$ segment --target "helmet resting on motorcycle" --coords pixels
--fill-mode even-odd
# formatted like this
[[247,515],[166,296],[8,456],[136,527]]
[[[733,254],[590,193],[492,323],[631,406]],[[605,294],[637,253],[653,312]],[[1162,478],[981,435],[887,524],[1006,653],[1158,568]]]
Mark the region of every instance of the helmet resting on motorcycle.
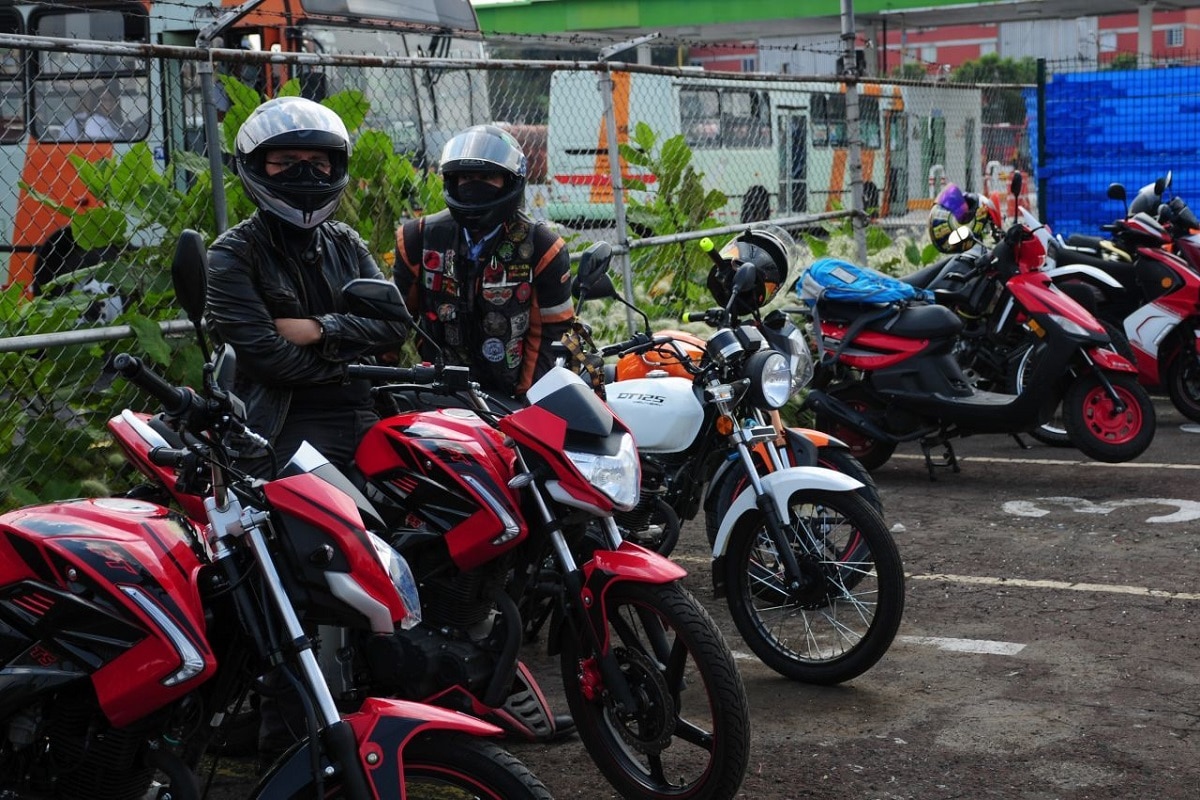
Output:
[[990,222],[998,225],[999,218],[998,211],[988,198],[972,192],[964,193],[956,184],[948,184],[939,194],[931,208],[928,220],[928,230],[931,243],[942,253],[962,253],[972,248],[982,237]]
[[[488,232],[511,217],[523,203],[527,174],[527,159],[516,139],[506,131],[494,125],[479,125],[467,129],[451,138],[444,146],[440,161],[440,169],[444,183],[443,194],[451,215],[461,226],[473,232]],[[483,181],[461,179],[476,174],[501,176],[504,182],[499,187]]]
[[[272,99],[258,106],[240,127],[235,143],[238,172],[246,191],[259,208],[299,228],[310,229],[318,226],[333,214],[348,182],[349,136],[345,125],[336,112],[311,100],[293,96]],[[281,171],[268,172],[268,156],[281,150],[314,151],[328,155],[329,171],[306,160],[300,160]]]
[[778,226],[767,223],[756,225],[725,245],[719,253],[722,263],[714,265],[709,272],[706,285],[716,302],[723,307],[728,307],[733,294],[734,274],[740,269],[748,265],[753,267],[755,274],[752,290],[738,297],[730,311],[735,314],[748,314],[768,304],[787,281],[791,267],[797,260],[799,249],[791,235]]

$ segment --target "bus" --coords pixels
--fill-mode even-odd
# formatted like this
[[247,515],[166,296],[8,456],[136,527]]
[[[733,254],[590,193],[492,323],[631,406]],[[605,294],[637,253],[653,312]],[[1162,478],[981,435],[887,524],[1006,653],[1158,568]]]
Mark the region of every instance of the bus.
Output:
[[[174,151],[203,148],[201,86],[196,62],[77,52],[0,48],[0,261],[0,285],[31,287],[79,264],[62,237],[69,234],[69,219],[17,187],[20,180],[67,208],[82,210],[94,203],[67,160],[73,153],[92,161],[120,154],[137,142],[146,142],[164,167]],[[274,52],[481,59],[484,53],[473,8],[467,0],[440,0],[436,3],[400,4],[384,0],[264,0],[223,35],[221,47]],[[399,151],[411,153],[418,162],[439,151],[446,138],[463,127],[490,120],[486,81],[478,72],[306,65],[292,68],[281,62],[217,62],[217,67],[271,97],[286,80],[299,78],[302,93],[316,100],[348,88],[363,90],[371,106],[366,126],[388,132]],[[237,2],[201,0],[110,0],[33,3],[0,1],[0,33],[102,41],[195,47],[198,33]],[[114,125],[83,127],[80,115],[104,93],[115,97]]]
[[[845,84],[840,82],[745,80],[715,77],[710,73],[676,75],[613,71],[612,98],[619,143],[625,143],[638,122],[647,124],[661,140],[683,134],[706,190],[719,189],[731,200],[718,214],[722,223],[752,222],[768,217],[812,214],[850,207]],[[974,192],[981,186],[979,161],[981,98],[979,89],[861,83],[858,92],[864,204],[877,217],[897,217],[928,209],[941,185],[949,179]],[[555,71],[550,82],[548,140],[548,217],[573,227],[613,223],[613,194],[599,73],[580,70]],[[621,161],[623,184],[634,178],[647,186],[645,192],[626,189],[626,197],[645,201],[654,190],[656,178]]]

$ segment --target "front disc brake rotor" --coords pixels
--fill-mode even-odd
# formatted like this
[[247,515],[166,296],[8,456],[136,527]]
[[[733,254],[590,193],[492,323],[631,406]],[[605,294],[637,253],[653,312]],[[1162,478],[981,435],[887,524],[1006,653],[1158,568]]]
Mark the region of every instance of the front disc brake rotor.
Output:
[[662,672],[652,660],[640,651],[626,648],[614,648],[614,653],[636,703],[636,708],[627,712],[618,711],[609,700],[607,713],[613,725],[627,745],[645,755],[656,755],[670,745],[675,728],[676,708]]

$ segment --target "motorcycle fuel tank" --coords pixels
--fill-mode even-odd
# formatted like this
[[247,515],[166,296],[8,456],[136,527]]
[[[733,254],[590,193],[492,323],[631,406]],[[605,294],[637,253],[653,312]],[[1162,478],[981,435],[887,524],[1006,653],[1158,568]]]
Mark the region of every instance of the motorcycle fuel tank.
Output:
[[699,432],[704,419],[704,406],[696,394],[691,379],[664,376],[619,381],[607,386],[607,402],[617,416],[631,429],[638,451],[668,453],[683,451],[692,444]]

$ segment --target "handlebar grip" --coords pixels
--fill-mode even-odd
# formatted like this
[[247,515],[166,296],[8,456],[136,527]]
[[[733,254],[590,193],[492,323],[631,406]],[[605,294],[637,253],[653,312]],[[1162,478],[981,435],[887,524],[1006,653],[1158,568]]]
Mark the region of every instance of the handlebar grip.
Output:
[[174,386],[145,366],[139,358],[125,353],[114,356],[112,367],[127,380],[153,397],[162,404],[164,412],[170,416],[179,417],[198,404],[200,400],[190,388]]
[[689,312],[684,315],[684,322],[706,322],[708,318],[708,312]]
[[725,266],[725,262],[720,256],[712,240],[708,237],[705,237],[700,240],[699,245],[700,249],[706,253],[715,266],[720,267]]
[[409,368],[376,365],[350,364],[347,368],[348,377],[402,383],[412,383],[426,385],[436,382],[440,376],[440,370],[433,366],[420,365]]
[[158,466],[177,468],[183,465],[184,460],[187,455],[187,451],[181,449],[164,447],[155,447],[149,451],[148,456],[149,461]]

